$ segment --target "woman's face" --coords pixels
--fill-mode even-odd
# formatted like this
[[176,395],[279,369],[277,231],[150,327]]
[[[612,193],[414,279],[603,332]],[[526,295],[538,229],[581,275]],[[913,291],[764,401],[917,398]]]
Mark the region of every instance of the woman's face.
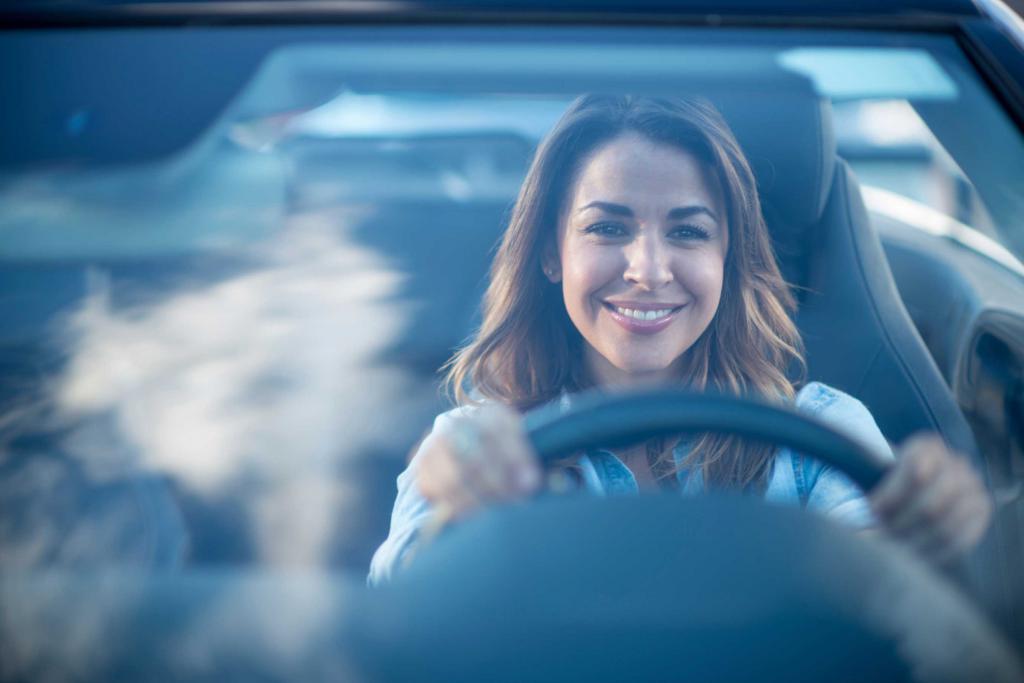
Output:
[[550,254],[545,271],[553,282],[561,281],[566,312],[584,339],[587,365],[598,383],[606,385],[668,380],[676,371],[675,365],[711,323],[720,302],[728,238],[721,190],[693,155],[679,148],[657,143],[633,133],[625,134],[599,148],[582,162],[560,218],[557,240],[557,260]]

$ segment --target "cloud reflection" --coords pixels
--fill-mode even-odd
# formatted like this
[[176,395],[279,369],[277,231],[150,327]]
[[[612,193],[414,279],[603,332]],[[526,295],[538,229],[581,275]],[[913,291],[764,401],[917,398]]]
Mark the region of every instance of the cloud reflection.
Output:
[[[65,370],[54,382],[52,400],[58,422],[75,425],[62,444],[94,481],[111,480],[133,471],[161,475],[204,500],[240,492],[260,561],[276,565],[325,565],[335,533],[345,529],[354,485],[338,476],[338,464],[362,452],[401,449],[394,425],[419,407],[409,376],[378,358],[401,331],[407,314],[395,294],[403,280],[373,252],[345,240],[345,230],[317,219],[299,220],[254,251],[254,267],[212,284],[182,288],[127,309],[113,305],[111,285],[102,273],[93,273],[85,303],[69,317],[65,334],[69,357]],[[94,542],[102,545],[104,535],[97,530]]]
[[[66,317],[60,332],[68,360],[29,415],[58,435],[52,450],[34,452],[0,480],[0,502],[12,515],[0,522],[0,592],[4,605],[0,639],[7,654],[1,677],[55,680],[145,676],[162,669],[170,678],[217,677],[225,669],[288,679],[298,670],[349,676],[343,647],[325,644],[345,618],[344,598],[363,578],[315,573],[329,568],[339,536],[356,533],[361,490],[341,471],[352,460],[407,448],[408,430],[395,428],[404,421],[414,424],[424,411],[424,384],[381,358],[409,322],[398,292],[404,280],[374,252],[349,240],[346,225],[310,217],[297,220],[252,251],[251,267],[208,284],[192,284],[145,297],[128,307],[105,273],[93,272],[84,302]],[[242,510],[259,567],[237,568],[211,577],[193,568],[183,574],[151,573],[153,558],[187,549],[188,529],[162,483],[207,502],[230,501]],[[1,443],[8,466],[15,455]],[[300,574],[267,574],[285,568]]]
[[362,679],[350,660],[352,632],[347,616],[360,612],[358,585],[324,573],[194,572],[179,576],[110,571],[99,574],[45,572],[32,575],[0,575],[0,629],[5,655],[0,661],[0,679],[45,682],[131,680],[196,681],[257,680],[337,680],[355,683]]

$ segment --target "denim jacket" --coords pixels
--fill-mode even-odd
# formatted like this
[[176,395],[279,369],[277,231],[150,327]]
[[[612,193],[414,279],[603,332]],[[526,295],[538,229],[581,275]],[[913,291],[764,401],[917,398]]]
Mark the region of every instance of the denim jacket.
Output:
[[[819,512],[861,529],[873,526],[874,520],[863,492],[846,476],[833,468],[785,448],[779,448],[776,453],[764,495],[767,502],[799,506]],[[368,581],[372,586],[387,581],[401,564],[404,557],[415,544],[419,531],[431,515],[431,506],[415,486],[415,473],[423,448],[422,444],[404,472],[398,476],[397,493],[389,534],[372,559]],[[869,412],[859,400],[817,381],[804,386],[796,395],[794,404],[797,411],[815,417],[881,455],[892,458],[892,451]],[[593,449],[577,461],[584,489],[596,495],[636,494],[640,490],[632,473],[612,452]],[[695,495],[705,490],[700,470],[689,473],[681,469],[677,475],[681,495]],[[460,407],[442,414],[435,420],[433,433],[443,431],[452,418],[473,408]],[[687,455],[687,449],[684,443],[676,447],[673,454],[677,464]]]

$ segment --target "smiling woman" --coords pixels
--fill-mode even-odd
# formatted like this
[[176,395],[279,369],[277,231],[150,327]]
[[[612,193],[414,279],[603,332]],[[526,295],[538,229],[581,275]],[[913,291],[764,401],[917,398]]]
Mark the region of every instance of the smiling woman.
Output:
[[[465,349],[452,365],[451,384],[456,394],[467,384],[488,398],[523,410],[585,388],[657,381],[680,382],[693,388],[791,399],[794,390],[784,371],[801,363],[799,337],[786,312],[794,303],[773,259],[750,168],[733,136],[717,111],[705,101],[585,96],[572,105],[542,145],[525,183],[496,263],[479,340]],[[763,486],[771,451],[764,445],[710,434],[697,443],[687,465],[700,464],[709,483],[733,486]],[[522,336],[505,332],[514,321],[523,327]],[[516,291],[535,302],[506,297]],[[670,311],[660,318],[648,319],[659,310]],[[530,310],[549,311],[548,315],[529,315]],[[542,263],[548,283],[539,276]]]
[[[373,558],[371,581],[386,579],[416,545],[423,529],[465,516],[488,502],[517,499],[536,490],[541,480],[537,457],[526,444],[518,412],[558,399],[567,405],[580,389],[608,390],[656,383],[758,398],[812,414],[885,454],[891,453],[874,420],[859,401],[823,384],[803,384],[802,343],[790,317],[795,305],[774,259],[751,168],[726,123],[706,100],[587,95],[573,103],[539,148],[494,261],[480,332],[449,363],[449,385],[462,407],[441,416],[400,479],[390,536]],[[677,488],[686,494],[719,487],[756,493],[771,501],[812,508],[863,529],[882,523],[930,559],[945,562],[975,545],[989,522],[990,508],[977,476],[938,439],[911,440],[870,503],[846,476],[782,448],[717,433],[656,440],[627,449],[598,449],[579,454],[572,470],[583,487],[599,493],[632,492],[646,488]]]

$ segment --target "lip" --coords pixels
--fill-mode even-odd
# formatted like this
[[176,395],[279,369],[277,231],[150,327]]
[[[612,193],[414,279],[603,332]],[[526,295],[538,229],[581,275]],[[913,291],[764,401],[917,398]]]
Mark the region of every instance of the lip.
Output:
[[683,307],[685,304],[662,302],[641,302],[604,300],[604,304],[616,307],[647,311],[653,310],[674,309]]
[[[615,302],[606,301],[601,303],[608,312],[611,318],[630,333],[648,335],[657,333],[669,326],[679,312],[686,305],[673,305],[661,303],[649,304],[651,303]],[[655,320],[643,321],[620,314],[614,307],[628,308],[647,311],[656,310],[673,309],[669,315]]]

